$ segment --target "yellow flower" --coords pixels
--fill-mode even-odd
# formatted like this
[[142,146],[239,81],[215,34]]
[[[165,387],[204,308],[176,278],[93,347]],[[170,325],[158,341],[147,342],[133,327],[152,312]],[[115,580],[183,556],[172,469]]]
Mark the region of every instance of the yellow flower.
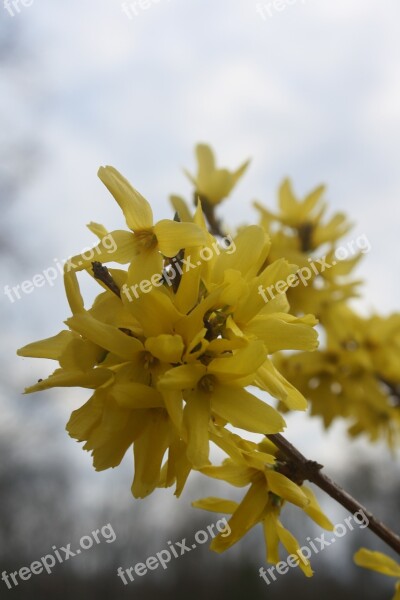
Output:
[[[102,263],[113,262],[124,264],[129,263],[128,285],[133,285],[154,275],[162,272],[163,261],[162,256],[173,258],[183,248],[203,245],[207,239],[204,233],[195,223],[182,223],[166,219],[153,224],[153,213],[150,205],[144,197],[136,190],[130,184],[115,168],[109,166],[100,168],[98,174],[100,178],[114,197],[124,214],[130,232],[119,230],[113,231],[108,234],[114,241],[117,248],[113,253],[101,241],[92,253],[96,260]],[[90,268],[92,259],[88,260],[83,253],[72,258],[70,263],[77,265],[77,269]]]
[[293,191],[290,179],[285,179],[279,189],[279,213],[274,213],[264,207],[256,201],[255,207],[260,211],[264,227],[269,231],[272,222],[277,221],[283,225],[295,229],[298,236],[299,246],[302,251],[312,250],[326,242],[333,242],[345,235],[351,226],[343,213],[336,213],[328,223],[323,224],[322,220],[326,210],[326,203],[321,200],[325,190],[325,186],[319,186],[311,192],[302,200],[298,200]]
[[362,548],[354,555],[354,560],[357,565],[386,575],[399,578],[396,584],[396,591],[393,600],[400,600],[400,564],[383,553],[369,550]]
[[198,164],[198,171],[195,177],[185,170],[185,172],[195,186],[196,193],[202,200],[206,200],[210,205],[215,205],[221,202],[224,198],[228,196],[239,179],[243,175],[247,168],[250,161],[249,160],[242,164],[237,170],[232,172],[226,169],[217,169],[215,165],[215,159],[212,150],[208,145],[202,144],[196,145],[196,152]]
[[208,463],[209,445],[209,427],[211,418],[221,419],[236,427],[259,433],[270,433],[282,431],[285,423],[280,415],[274,409],[245,390],[243,386],[252,381],[257,369],[265,360],[265,352],[262,342],[252,342],[247,347],[238,350],[230,355],[212,360],[207,364],[193,363],[176,367],[165,372],[158,385],[160,391],[180,391],[186,402],[183,418],[187,433],[189,459],[196,468]]
[[224,429],[216,428],[212,440],[230,455],[220,467],[210,466],[203,467],[200,471],[207,476],[223,480],[238,487],[250,486],[240,504],[225,499],[210,497],[193,502],[192,506],[214,512],[221,512],[233,515],[229,521],[230,535],[219,535],[212,540],[211,549],[221,553],[236,543],[256,524],[262,523],[267,550],[267,561],[276,564],[279,560],[279,542],[283,545],[289,554],[296,554],[299,558],[299,566],[308,577],[312,575],[310,563],[301,553],[300,547],[296,539],[280,522],[279,516],[285,501],[300,507],[312,519],[325,529],[332,530],[333,525],[321,510],[311,489],[298,485],[278,470],[280,465],[275,458],[276,448],[267,438],[259,445],[243,440],[238,441],[237,437]]

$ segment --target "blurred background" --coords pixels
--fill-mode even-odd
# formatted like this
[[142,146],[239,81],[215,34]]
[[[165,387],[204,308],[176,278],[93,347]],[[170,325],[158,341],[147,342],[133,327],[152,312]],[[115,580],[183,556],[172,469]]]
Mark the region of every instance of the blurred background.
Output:
[[[96,176],[99,165],[113,164],[150,200],[157,218],[170,217],[169,193],[191,197],[191,186],[182,173],[182,166],[194,171],[193,145],[200,141],[212,144],[220,164],[232,168],[252,156],[251,167],[220,214],[232,227],[258,218],[250,202],[256,199],[273,208],[280,179],[289,174],[300,196],[322,181],[327,187],[332,211],[345,210],[355,223],[354,236],[365,233],[373,247],[357,271],[366,281],[360,311],[388,314],[399,309],[400,126],[399,5],[395,0],[306,0],[256,3],[252,0],[145,0],[122,3],[118,0],[71,0],[57,3],[46,0],[0,3],[0,272],[1,276],[0,503],[0,571],[13,572],[68,542],[74,547],[82,536],[110,522],[117,536],[112,544],[103,543],[54,569],[54,573],[37,575],[10,590],[0,580],[0,597],[24,599],[123,598],[286,598],[292,592],[303,598],[373,599],[391,597],[391,581],[353,566],[351,553],[361,545],[383,549],[367,529],[354,531],[312,560],[315,576],[309,581],[296,568],[267,587],[257,573],[265,558],[261,529],[250,533],[243,542],[222,556],[211,554],[206,545],[125,587],[117,576],[117,567],[127,568],[166,547],[167,541],[177,542],[218,519],[190,508],[190,501],[208,495],[236,496],[230,488],[194,475],[179,502],[168,491],[159,491],[145,501],[134,500],[129,492],[134,462],[129,452],[119,469],[95,474],[89,457],[64,431],[70,413],[88,398],[83,390],[52,390],[25,398],[23,388],[51,372],[54,364],[15,357],[15,350],[28,342],[56,334],[69,314],[60,275],[52,284],[9,298],[4,287],[17,285],[96,242],[84,225],[93,219],[110,229],[124,227],[122,213]],[[348,441],[342,422],[325,434],[319,420],[290,414],[286,436],[306,454],[324,464],[328,472],[396,530],[400,495],[399,467],[384,445],[369,446],[366,440]],[[321,534],[318,528],[288,510],[283,521],[293,527],[300,541]],[[319,494],[319,498],[334,523],[342,522],[348,514]]]

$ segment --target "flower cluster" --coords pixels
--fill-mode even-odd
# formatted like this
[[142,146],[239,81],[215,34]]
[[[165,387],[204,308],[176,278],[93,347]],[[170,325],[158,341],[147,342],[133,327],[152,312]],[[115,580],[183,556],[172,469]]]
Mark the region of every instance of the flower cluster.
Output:
[[[279,190],[279,212],[273,213],[259,203],[255,204],[261,215],[260,224],[272,239],[270,259],[275,260],[284,257],[308,272],[307,284],[288,288],[287,297],[293,314],[313,313],[318,319],[324,342],[315,353],[305,352],[290,356],[278,355],[274,358],[275,365],[311,403],[311,414],[321,416],[327,428],[338,417],[350,420],[349,433],[353,437],[365,432],[373,442],[382,436],[392,449],[398,444],[400,428],[400,313],[385,318],[377,315],[363,318],[352,309],[348,301],[357,294],[357,288],[361,282],[351,278],[351,273],[361,258],[361,252],[346,260],[335,261],[335,255],[339,241],[352,228],[344,214],[338,213],[325,220],[327,206],[323,199],[324,187],[320,185],[302,200],[296,198],[289,180],[285,180]],[[330,267],[319,271],[310,268],[310,262],[323,255],[324,262]]]
[[[67,426],[68,433],[91,452],[96,470],[118,466],[130,446],[134,454],[133,496],[144,499],[158,487],[175,486],[175,495],[180,496],[192,469],[239,487],[248,487],[241,502],[211,497],[196,501],[194,507],[230,514],[231,536],[216,536],[211,546],[218,553],[233,545],[255,525],[262,524],[267,548],[267,561],[278,563],[280,542],[289,553],[299,553],[299,544],[279,519],[285,503],[293,503],[323,528],[332,530],[333,525],[319,507],[317,499],[268,436],[284,431],[287,410],[305,410],[310,399],[313,413],[322,415],[327,426],[337,416],[353,419],[351,434],[367,431],[374,440],[384,431],[392,444],[399,424],[398,397],[400,378],[400,316],[362,320],[345,303],[354,293],[357,282],[343,282],[360,257],[344,262],[306,288],[286,289],[266,303],[258,291],[294,276],[320,247],[328,244],[328,253],[334,253],[336,242],[350,229],[345,216],[340,214],[325,222],[325,204],[321,202],[323,188],[318,188],[302,201],[297,201],[287,180],[279,190],[279,212],[275,214],[260,206],[261,224],[241,227],[226,246],[218,243],[223,231],[215,211],[247,168],[247,162],[233,172],[216,168],[212,149],[202,144],[197,147],[198,173],[192,180],[195,186],[195,207],[193,212],[179,196],[171,196],[176,218],[154,222],[151,205],[114,167],[103,167],[98,174],[121,208],[128,228],[109,232],[102,224],[90,223],[88,227],[99,239],[93,264],[82,254],[73,257],[63,276],[71,314],[65,322],[66,328],[53,337],[29,344],[17,352],[21,356],[54,359],[59,365],[53,373],[25,390],[29,393],[56,387],[82,387],[93,391],[86,404],[73,412]],[[82,274],[95,280],[100,290],[91,306],[85,306],[78,279]],[[211,464],[210,442],[228,456],[220,467]],[[318,350],[317,320],[326,331],[326,348]],[[241,437],[235,428],[262,436],[258,443]],[[104,244],[104,236],[112,236],[116,246],[112,255]],[[299,565],[308,577],[313,573],[306,557]],[[202,260],[205,250],[213,248],[206,261]],[[142,295],[125,293],[140,287]],[[110,261],[122,267],[104,267]]]
[[[268,393],[292,409],[305,410],[306,400],[275,368],[270,357],[276,351],[286,349],[314,350],[317,346],[316,319],[310,315],[295,317],[289,314],[289,305],[283,296],[274,306],[266,306],[256,291],[260,284],[270,284],[296,270],[285,258],[266,264],[271,244],[268,235],[257,225],[244,228],[233,239],[235,253],[220,247],[211,260],[197,265],[202,248],[218,244],[216,238],[208,233],[200,201],[192,222],[163,220],[154,224],[150,205],[114,168],[100,168],[99,175],[122,209],[129,229],[109,232],[101,225],[91,224],[89,228],[101,238],[96,252],[99,262],[111,261],[128,265],[128,269],[103,269],[107,277],[97,280],[102,289],[90,308],[85,308],[78,283],[77,270],[85,271],[94,278],[98,275],[83,255],[73,257],[74,270],[65,271],[65,287],[72,315],[66,321],[67,328],[51,338],[30,344],[18,351],[21,356],[43,357],[58,360],[60,367],[53,373],[25,391],[32,392],[60,386],[77,386],[93,389],[94,393],[83,407],[73,412],[67,427],[70,436],[85,443],[84,449],[92,451],[95,469],[116,467],[132,443],[134,449],[135,473],[132,491],[135,497],[145,497],[167,478],[168,485],[175,481],[179,495],[192,467],[198,469],[209,464],[209,444],[212,427],[229,425],[260,434],[275,433],[284,430],[285,420],[274,407],[246,390],[250,384]],[[158,274],[161,285],[133,300],[120,290]],[[183,264],[189,254],[198,268],[187,271],[182,268],[179,282],[173,288],[164,282],[172,261]],[[118,249],[112,254],[102,250],[101,237],[111,234]],[[163,458],[167,451],[168,462],[162,473]]]
[[306,352],[293,356],[277,356],[276,365],[311,402],[311,414],[322,416],[325,427],[329,427],[335,418],[347,418],[350,422],[348,430],[351,437],[366,433],[372,442],[383,437],[393,450],[398,444],[400,427],[400,314],[384,318],[376,315],[368,318],[359,317],[347,305],[332,306],[322,324],[325,328],[326,338],[325,348],[313,353]]

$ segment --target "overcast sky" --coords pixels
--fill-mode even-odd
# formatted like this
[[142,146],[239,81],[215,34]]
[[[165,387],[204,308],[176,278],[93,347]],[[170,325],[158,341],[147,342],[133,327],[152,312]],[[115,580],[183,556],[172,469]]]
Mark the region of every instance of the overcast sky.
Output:
[[[53,265],[53,259],[64,259],[95,242],[84,225],[93,219],[111,229],[125,225],[120,210],[96,176],[99,165],[114,164],[150,200],[158,218],[172,215],[167,200],[170,192],[189,196],[191,189],[182,172],[182,167],[194,168],[193,146],[198,140],[213,144],[221,164],[234,167],[249,156],[253,158],[250,170],[221,212],[232,225],[257,219],[250,202],[256,198],[272,207],[280,180],[289,174],[301,195],[322,182],[327,183],[332,210],[345,210],[356,224],[355,235],[365,233],[373,246],[359,272],[368,279],[363,308],[383,312],[398,310],[400,302],[399,265],[400,129],[399,0],[321,0],[261,2],[261,15],[254,0],[149,0],[149,9],[140,9],[140,2],[126,2],[127,15],[119,0],[35,0],[12,15],[0,4],[0,19],[20,37],[22,64],[7,67],[0,81],[2,114],[12,142],[26,138],[39,148],[37,167],[11,210],[12,235],[24,259],[17,267],[5,260],[1,268],[3,284],[15,285]],[[1,308],[6,317],[3,334],[7,351],[3,359],[14,387],[22,387],[43,372],[43,365],[14,357],[13,348],[58,331],[68,314],[60,277],[53,287],[46,286],[12,304],[2,293]],[[82,401],[82,393],[76,392],[74,403],[62,408],[65,415]]]

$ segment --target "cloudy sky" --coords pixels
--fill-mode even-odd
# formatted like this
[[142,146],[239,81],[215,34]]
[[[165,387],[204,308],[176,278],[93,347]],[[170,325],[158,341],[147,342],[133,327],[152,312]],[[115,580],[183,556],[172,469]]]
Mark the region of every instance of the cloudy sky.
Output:
[[[400,5],[396,0],[289,0],[256,3],[252,0],[157,0],[124,4],[117,0],[34,0],[30,6],[7,9],[0,4],[0,21],[18,38],[20,59],[5,67],[0,81],[3,130],[8,132],[10,146],[26,139],[38,149],[33,173],[20,172],[23,185],[17,201],[8,209],[10,233],[21,256],[15,262],[5,258],[1,267],[3,285],[16,285],[95,242],[84,225],[93,219],[111,229],[125,225],[118,207],[96,176],[99,165],[113,164],[152,202],[157,217],[171,216],[167,199],[170,192],[188,196],[191,189],[182,172],[182,167],[194,168],[193,145],[199,141],[212,143],[222,164],[232,167],[252,156],[251,167],[222,213],[231,225],[256,220],[250,201],[257,199],[272,207],[280,180],[289,174],[300,195],[324,181],[332,210],[346,210],[355,224],[355,235],[365,233],[373,246],[358,273],[368,279],[363,309],[389,312],[400,308],[399,264],[400,130],[400,39],[398,32]],[[57,332],[68,313],[60,277],[52,287],[46,286],[12,303],[1,293],[1,305],[5,320],[2,337],[8,350]],[[43,367],[4,351],[3,359],[13,386],[20,388],[42,374]],[[76,392],[73,402],[61,408],[64,418],[85,397]],[[326,446],[327,461],[332,446]]]

